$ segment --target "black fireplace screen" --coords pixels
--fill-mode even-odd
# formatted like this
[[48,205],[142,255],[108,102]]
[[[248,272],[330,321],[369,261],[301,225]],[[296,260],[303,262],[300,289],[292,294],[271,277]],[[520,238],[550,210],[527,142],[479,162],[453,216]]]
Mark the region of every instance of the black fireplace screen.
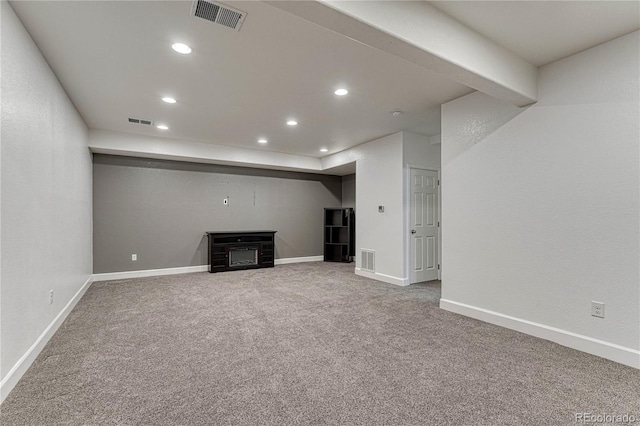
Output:
[[252,265],[258,265],[258,247],[254,246],[248,246],[246,247],[233,247],[229,249],[229,266],[231,267],[235,266]]

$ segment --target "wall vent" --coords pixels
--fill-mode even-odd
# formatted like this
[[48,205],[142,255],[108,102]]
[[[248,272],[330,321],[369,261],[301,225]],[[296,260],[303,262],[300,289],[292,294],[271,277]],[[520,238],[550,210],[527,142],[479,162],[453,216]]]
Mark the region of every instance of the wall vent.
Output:
[[247,14],[245,12],[231,8],[220,3],[201,0],[195,0],[192,6],[191,13],[194,16],[231,28],[238,32]]
[[361,252],[361,270],[371,272],[375,272],[375,251],[362,249]]
[[153,125],[153,121],[151,120],[142,119],[134,118],[128,118],[129,123],[139,124],[148,125]]

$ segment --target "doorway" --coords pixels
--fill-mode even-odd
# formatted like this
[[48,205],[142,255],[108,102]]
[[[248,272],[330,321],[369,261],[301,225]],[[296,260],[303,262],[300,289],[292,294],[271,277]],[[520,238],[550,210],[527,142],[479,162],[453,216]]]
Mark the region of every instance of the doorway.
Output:
[[429,281],[438,279],[439,265],[438,259],[439,243],[439,182],[438,171],[425,169],[411,168],[410,173],[410,251],[410,283]]

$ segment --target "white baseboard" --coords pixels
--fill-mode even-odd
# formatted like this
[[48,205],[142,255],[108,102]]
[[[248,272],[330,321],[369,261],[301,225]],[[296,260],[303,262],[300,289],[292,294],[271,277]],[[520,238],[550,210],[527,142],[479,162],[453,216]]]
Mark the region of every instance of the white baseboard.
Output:
[[408,278],[401,278],[395,277],[388,275],[379,273],[375,273],[363,270],[357,267],[355,269],[355,274],[361,276],[388,283],[400,286],[408,286],[410,283]]
[[96,274],[93,275],[94,282],[145,277],[169,275],[189,273],[202,272],[208,271],[208,265],[198,265],[196,266],[180,267],[145,270],[128,271]]
[[[208,265],[198,265],[195,266],[168,268],[117,272],[94,274],[93,279],[94,282],[147,277],[179,274],[189,273],[204,272],[208,271]],[[274,263],[278,265],[307,262],[319,261],[323,261],[323,256],[309,256],[307,257],[303,257],[276,259]]]
[[2,403],[24,374],[32,364],[45,346],[61,325],[90,286],[93,280],[90,276],[87,280],[71,299],[51,322],[47,327],[32,345],[10,370],[0,384],[0,403]]
[[323,261],[324,257],[322,255],[318,256],[314,256],[300,257],[290,258],[276,259],[274,263],[277,265],[308,262]]
[[640,370],[640,351],[619,345],[549,326],[517,318],[465,304],[444,299],[440,299],[440,308],[496,325],[554,342],[564,346],[614,361]]

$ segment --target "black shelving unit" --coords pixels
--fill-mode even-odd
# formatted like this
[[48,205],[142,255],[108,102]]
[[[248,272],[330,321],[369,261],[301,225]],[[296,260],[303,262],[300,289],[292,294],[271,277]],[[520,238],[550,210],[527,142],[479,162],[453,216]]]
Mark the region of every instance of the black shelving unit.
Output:
[[353,208],[324,208],[324,261],[337,262],[350,262],[355,253],[355,217]]

